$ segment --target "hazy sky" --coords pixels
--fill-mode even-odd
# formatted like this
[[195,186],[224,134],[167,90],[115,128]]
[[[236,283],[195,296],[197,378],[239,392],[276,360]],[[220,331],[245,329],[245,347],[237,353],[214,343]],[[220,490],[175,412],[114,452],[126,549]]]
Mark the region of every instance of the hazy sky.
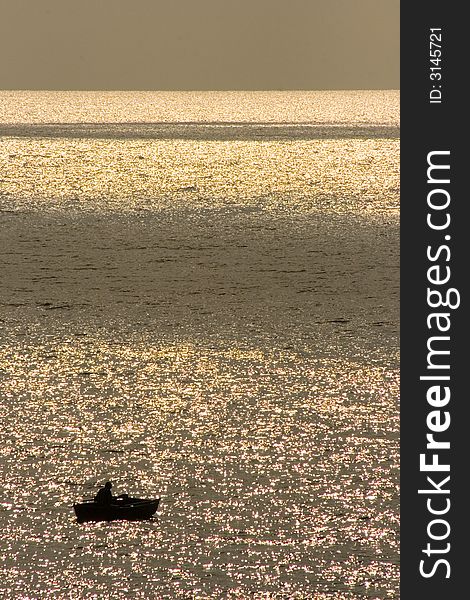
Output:
[[0,89],[130,89],[148,90],[194,89],[382,89],[399,87],[399,0],[0,0]]

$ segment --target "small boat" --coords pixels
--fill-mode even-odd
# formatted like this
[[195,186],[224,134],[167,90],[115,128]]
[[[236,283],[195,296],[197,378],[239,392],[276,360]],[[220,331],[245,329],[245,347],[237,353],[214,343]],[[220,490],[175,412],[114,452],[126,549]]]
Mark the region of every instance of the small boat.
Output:
[[158,509],[160,498],[154,499],[144,499],[125,497],[116,497],[111,504],[101,504],[94,501],[87,501],[75,504],[73,506],[78,522],[93,521],[132,520],[142,520],[151,518]]

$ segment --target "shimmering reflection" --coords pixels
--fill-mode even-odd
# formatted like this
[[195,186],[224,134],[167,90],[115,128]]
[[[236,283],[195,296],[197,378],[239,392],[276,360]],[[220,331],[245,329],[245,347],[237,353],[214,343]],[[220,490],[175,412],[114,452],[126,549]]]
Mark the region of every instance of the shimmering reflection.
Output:
[[378,213],[397,211],[399,197],[398,140],[367,140],[263,141],[134,140],[66,139],[42,139],[4,138],[0,155],[0,198],[4,195],[4,205],[26,208],[96,210],[96,208],[121,211],[177,209],[188,206],[213,209],[231,205],[281,212],[289,211],[300,212],[326,210],[341,213],[355,211]]
[[[375,213],[397,212],[399,188],[398,151],[399,94],[391,92],[192,93],[56,93],[30,92],[0,92],[0,136],[4,136],[0,150],[0,208],[15,210],[19,208],[99,210],[176,210],[188,206],[211,209],[235,205],[280,212],[319,211]],[[49,133],[27,128],[41,123],[58,130],[51,139]],[[80,124],[79,133],[74,133],[73,123]],[[278,126],[274,135],[269,125]],[[221,121],[227,125],[220,133]]]
[[[6,547],[2,555],[3,587],[18,594],[35,589],[75,589],[78,597],[86,591],[114,597],[183,597],[192,590],[199,597],[243,597],[258,590],[302,597],[307,589],[348,591],[371,597],[393,597],[397,575],[398,448],[396,434],[398,372],[350,362],[344,358],[333,361],[291,351],[270,352],[257,348],[196,347],[189,343],[162,346],[115,344],[93,339],[85,343],[24,346],[19,354],[3,351],[1,357],[7,412],[3,420],[2,473],[4,488],[2,507]],[[135,492],[162,496],[161,518],[150,523],[76,526],[70,506],[83,491],[93,494],[96,484],[110,476],[119,489],[130,484]]]
[[21,91],[0,91],[0,123],[97,123],[101,122],[120,123],[177,122],[304,122],[345,124],[375,124],[379,123],[396,126],[399,122],[399,92],[395,90],[370,91],[352,90],[348,91],[280,91],[262,92],[246,91],[216,92],[212,91],[202,92],[107,92],[75,91],[69,92]]

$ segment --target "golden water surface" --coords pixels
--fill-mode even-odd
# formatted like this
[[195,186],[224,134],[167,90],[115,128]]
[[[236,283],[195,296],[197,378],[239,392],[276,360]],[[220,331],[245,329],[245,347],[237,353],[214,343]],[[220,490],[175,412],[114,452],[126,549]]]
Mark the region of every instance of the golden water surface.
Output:
[[[7,598],[339,598],[398,598],[398,251],[399,147],[398,92],[147,93],[0,92],[0,387],[1,393],[0,596]],[[150,521],[76,524],[71,504],[92,494],[109,478],[116,493],[162,498],[158,516]]]

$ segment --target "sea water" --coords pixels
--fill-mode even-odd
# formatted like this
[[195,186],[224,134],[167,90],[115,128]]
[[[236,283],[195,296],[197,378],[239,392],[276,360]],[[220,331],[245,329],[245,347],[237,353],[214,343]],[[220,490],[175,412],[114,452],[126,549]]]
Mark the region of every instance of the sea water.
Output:
[[[2,444],[0,450],[0,596],[6,598],[198,598],[396,598],[398,594],[398,359],[399,93],[393,91],[351,92],[0,92],[0,395]],[[149,521],[76,524],[72,503],[91,496],[109,478],[114,492],[162,499],[157,517]]]

